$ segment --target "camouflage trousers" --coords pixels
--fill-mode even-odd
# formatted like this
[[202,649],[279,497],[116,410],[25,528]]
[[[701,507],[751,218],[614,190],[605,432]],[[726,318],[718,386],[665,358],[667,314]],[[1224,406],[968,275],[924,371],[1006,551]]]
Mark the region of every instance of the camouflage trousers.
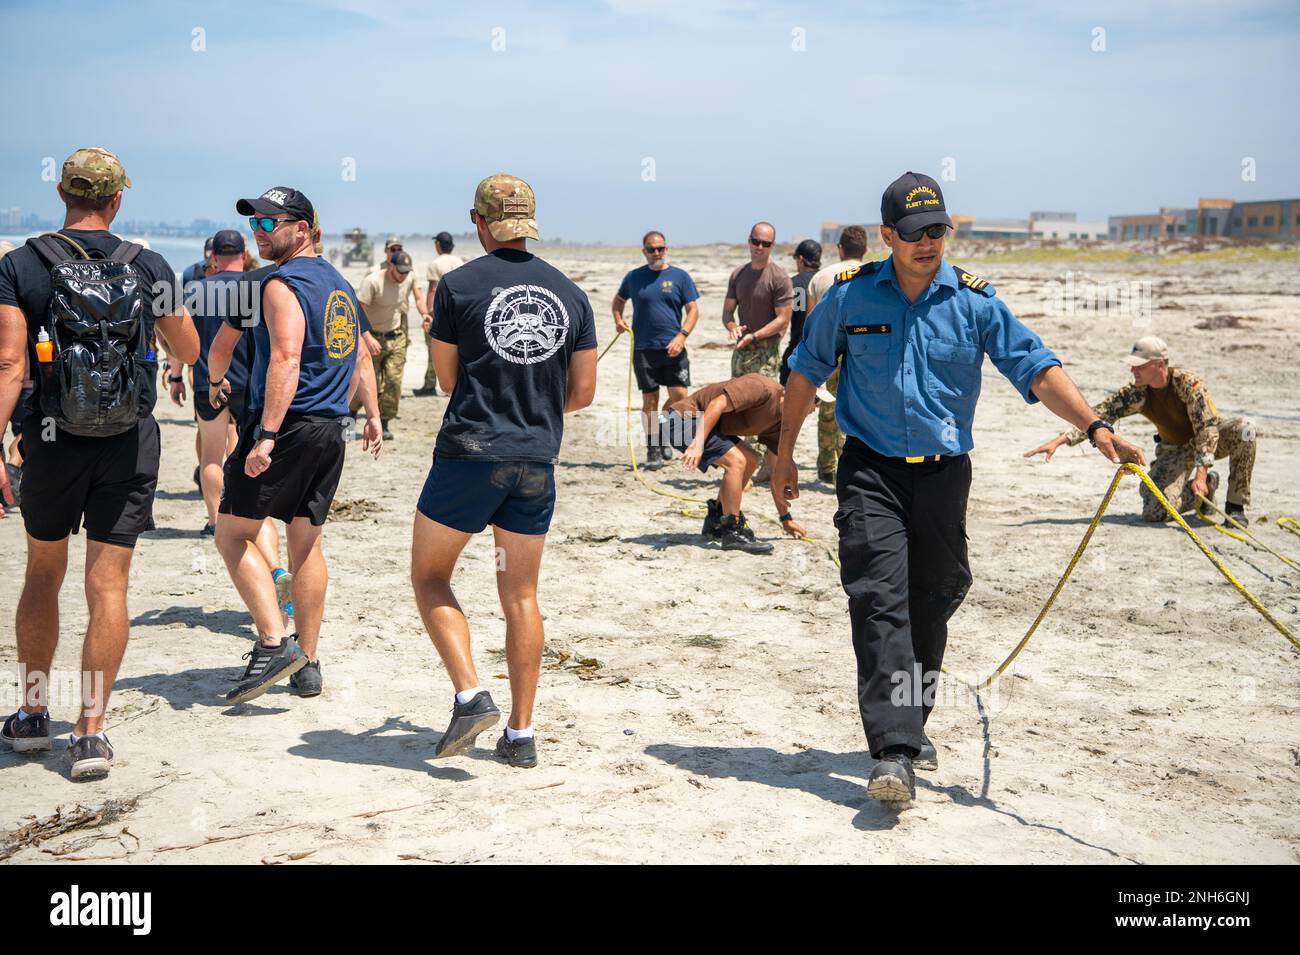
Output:
[[[380,419],[389,420],[397,418],[409,337],[404,319],[392,333],[373,333],[381,348],[380,354],[373,359],[376,373]],[[354,415],[361,407],[359,391],[351,403],[351,411]],[[359,347],[365,347],[363,342]]]
[[[779,380],[781,359],[780,354],[780,341],[777,337],[760,340],[745,348],[733,350],[731,368],[732,379],[751,373],[762,374],[774,380]],[[765,448],[754,437],[746,437],[743,442],[759,455],[760,461],[764,461]]]
[[433,345],[434,339],[421,328],[419,336],[425,344],[428,355],[428,362],[422,386],[422,389],[437,389],[437,381],[433,355]]
[[[1246,507],[1250,505],[1250,486],[1256,455],[1256,435],[1254,426],[1240,418],[1224,420],[1219,426],[1219,436],[1215,454],[1216,459],[1229,458],[1229,469],[1226,501]],[[1190,480],[1195,470],[1195,455],[1190,443],[1173,447],[1158,441],[1155,458],[1148,470],[1149,475],[1165,496],[1180,512],[1192,509],[1196,503]],[[1143,503],[1142,518],[1150,523],[1170,520],[1168,513],[1144,483],[1139,489]]]
[[[817,433],[818,446],[817,467],[818,474],[835,474],[845,439],[839,428],[835,415],[836,407],[835,402],[818,402],[817,411],[818,424]],[[825,382],[826,389],[833,394],[837,395],[839,372],[838,367]]]

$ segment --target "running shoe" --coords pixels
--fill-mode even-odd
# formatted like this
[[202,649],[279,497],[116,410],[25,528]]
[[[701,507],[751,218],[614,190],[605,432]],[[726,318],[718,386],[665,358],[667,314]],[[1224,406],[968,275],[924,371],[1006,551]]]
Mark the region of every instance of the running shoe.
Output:
[[462,754],[473,748],[478,735],[494,726],[500,718],[500,711],[495,705],[488,691],[484,690],[475,695],[468,703],[455,702],[450,723],[435,747],[434,758],[443,758]]
[[523,737],[511,741],[504,732],[495,747],[496,755],[507,760],[510,766],[521,768],[535,768],[538,762],[534,736]]
[[246,702],[263,694],[277,682],[289,678],[309,662],[294,637],[287,637],[276,647],[265,647],[260,641],[242,658],[250,660],[246,669],[235,688],[226,694],[227,701],[236,704]]
[[287,620],[293,618],[292,592],[293,574],[282,568],[276,568],[272,573],[272,578],[276,588],[277,601],[281,611]]
[[48,712],[30,715],[25,719],[21,719],[19,713],[16,712],[5,720],[0,731],[0,737],[17,753],[26,753],[52,750],[52,744],[49,729],[49,721]]
[[319,661],[310,661],[290,677],[290,685],[299,697],[314,697],[321,694],[323,686],[321,670]]
[[71,767],[71,779],[78,779],[100,777],[107,775],[115,762],[115,755],[112,747],[105,735],[88,735],[69,742],[68,751]]

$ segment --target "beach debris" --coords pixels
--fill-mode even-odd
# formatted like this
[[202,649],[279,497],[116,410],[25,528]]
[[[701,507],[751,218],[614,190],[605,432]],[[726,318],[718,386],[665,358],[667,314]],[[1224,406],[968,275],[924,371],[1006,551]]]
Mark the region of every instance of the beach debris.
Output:
[[[73,831],[84,829],[92,829],[112,824],[136,810],[140,796],[127,799],[110,799],[98,806],[89,807],[79,804],[66,811],[60,805],[52,815],[43,819],[32,818],[17,829],[0,834],[0,861],[5,861],[27,847],[38,847],[41,843]],[[75,851],[88,845],[96,839],[78,841]],[[104,834],[102,838],[117,838],[120,833],[112,835]]]
[[336,499],[331,502],[329,513],[330,519],[341,521],[362,521],[383,511],[383,507],[377,503],[364,498],[342,500]]

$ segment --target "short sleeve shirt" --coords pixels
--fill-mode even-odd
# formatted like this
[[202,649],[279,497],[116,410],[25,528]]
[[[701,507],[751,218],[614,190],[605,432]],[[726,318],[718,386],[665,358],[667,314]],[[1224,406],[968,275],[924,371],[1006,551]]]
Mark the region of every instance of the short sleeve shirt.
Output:
[[670,404],[668,410],[695,417],[702,415],[708,404],[720,395],[725,394],[734,409],[723,414],[718,423],[718,428],[722,433],[736,437],[756,437],[775,454],[778,450],[781,427],[783,389],[780,384],[764,375],[748,374],[731,380],[705,386],[687,397]]
[[775,318],[778,309],[793,306],[793,287],[789,275],[779,266],[770,260],[763,270],[757,270],[745,263],[730,274],[725,297],[737,301],[737,320],[750,332],[756,332]]

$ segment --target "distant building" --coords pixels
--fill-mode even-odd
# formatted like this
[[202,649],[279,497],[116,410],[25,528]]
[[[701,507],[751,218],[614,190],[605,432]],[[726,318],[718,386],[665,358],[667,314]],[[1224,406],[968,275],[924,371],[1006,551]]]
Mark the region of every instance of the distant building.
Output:
[[1061,220],[1030,219],[1032,237],[1038,239],[1063,240],[1103,240],[1108,238],[1109,228],[1107,223],[1080,223],[1075,219]]
[[956,238],[975,239],[1027,239],[1031,237],[1029,219],[1018,219],[996,218],[981,219],[971,215],[952,216]]
[[12,207],[7,209],[0,209],[0,228],[21,228],[23,219],[21,209],[17,207]]
[[1163,208],[1156,214],[1112,216],[1108,222],[1109,237],[1117,242],[1147,239],[1169,239],[1194,236],[1218,236],[1293,240],[1300,239],[1300,199],[1237,202],[1229,199],[1201,198],[1196,208]]
[[1038,220],[1057,222],[1073,222],[1077,221],[1077,213],[1073,212],[1055,212],[1033,211],[1029,213],[1029,218],[1031,222]]

